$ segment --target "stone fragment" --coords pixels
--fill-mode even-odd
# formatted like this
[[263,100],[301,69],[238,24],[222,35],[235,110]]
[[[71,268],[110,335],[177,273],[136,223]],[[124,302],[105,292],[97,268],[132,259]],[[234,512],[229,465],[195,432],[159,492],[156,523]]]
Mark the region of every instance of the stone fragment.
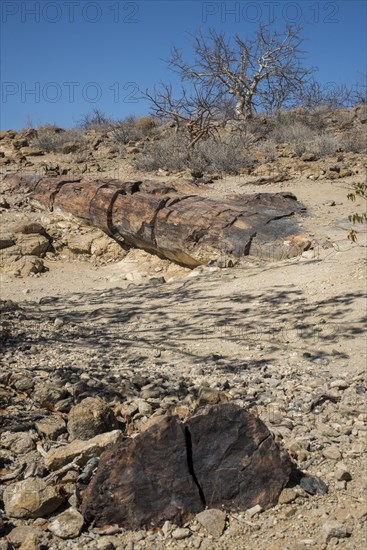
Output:
[[3,267],[4,272],[10,275],[17,276],[26,277],[30,275],[43,272],[45,268],[44,263],[42,259],[36,256],[25,256],[21,258],[16,259]]
[[189,529],[187,528],[175,528],[172,533],[172,537],[177,540],[181,540],[185,539],[189,537],[191,533]]
[[213,405],[225,402],[228,400],[224,393],[217,389],[214,388],[204,387],[200,389],[199,394],[198,406],[209,405]]
[[12,246],[15,244],[15,240],[12,236],[3,234],[1,234],[0,237],[0,250],[11,247]]
[[113,430],[117,425],[115,417],[112,411],[106,402],[99,398],[87,397],[72,408],[69,414],[67,427],[69,434],[69,440],[72,441],[76,439],[83,440],[88,440],[99,434]]
[[60,435],[66,431],[66,424],[64,420],[61,416],[55,415],[51,415],[40,420],[35,423],[35,426],[39,434],[48,439],[54,440]]
[[83,526],[84,520],[83,515],[74,508],[70,508],[59,515],[51,521],[48,527],[48,530],[58,537],[62,539],[70,539],[79,536]]
[[323,537],[326,543],[328,543],[332,537],[337,539],[345,538],[349,536],[347,529],[343,524],[335,520],[331,520],[324,523],[322,527],[322,531]]
[[248,509],[246,512],[246,515],[251,518],[259,514],[263,511],[263,508],[259,505],[257,505],[253,507]]
[[19,550],[42,550],[46,547],[40,541],[40,540],[36,533],[30,533],[26,538],[22,544]]
[[226,517],[226,513],[220,510],[216,509],[208,509],[196,515],[196,518],[199,522],[206,530],[208,533],[214,537],[219,537],[223,534],[225,527]]
[[334,473],[336,480],[341,481],[349,482],[352,478],[352,476],[346,465],[342,463],[339,463],[336,467]]
[[5,511],[10,517],[21,518],[34,518],[47,516],[56,510],[64,500],[52,485],[47,485],[43,478],[29,478],[22,481],[17,482],[5,488],[3,496]]
[[48,249],[50,244],[48,239],[42,235],[36,234],[21,234],[17,236],[17,241],[16,243],[22,255],[27,255],[41,257],[46,253]]
[[202,509],[199,491],[187,467],[187,455],[185,443],[185,435],[183,427],[176,417],[165,417],[157,417],[157,421],[148,429],[133,439],[121,442],[102,455],[97,471],[83,498],[82,512],[87,522],[95,520],[97,526],[116,523],[127,528],[136,529],[143,526],[162,525],[166,519],[180,525]]
[[73,253],[78,254],[90,254],[91,248],[92,243],[95,236],[92,234],[87,234],[83,235],[77,234],[79,235],[73,235],[68,238],[68,247]]
[[30,433],[26,432],[18,432],[14,433],[8,432],[3,432],[0,437],[0,443],[5,447],[11,449],[14,453],[19,454],[28,452],[35,449],[35,443]]
[[341,458],[341,454],[338,448],[334,446],[331,446],[324,449],[323,449],[322,453],[325,458],[333,460],[340,460]]
[[328,493],[328,485],[319,478],[315,476],[308,475],[304,475],[301,479],[299,484],[302,489],[308,493],[312,495],[320,494],[321,495]]
[[33,535],[38,535],[43,534],[41,530],[32,526],[24,525],[13,528],[7,536],[9,542],[13,547],[17,548],[21,546],[25,541]]
[[291,488],[285,488],[280,495],[279,499],[279,503],[282,504],[288,504],[294,501],[297,497],[297,493],[295,489]]
[[282,490],[288,482],[291,470],[291,463],[287,454],[278,448],[265,424],[257,417],[233,404],[222,404],[208,408],[207,412],[194,416],[186,422],[192,453],[193,468],[199,485],[205,497],[206,504],[212,507],[222,507],[226,510],[240,509],[245,510],[258,504],[265,510],[275,505]]
[[34,400],[39,403],[48,410],[53,411],[57,403],[66,398],[70,396],[69,392],[63,388],[59,388],[55,386],[42,382],[44,383],[37,383],[35,389],[33,396]]
[[86,441],[76,440],[65,446],[50,450],[47,454],[44,459],[46,467],[51,470],[56,470],[71,462],[80,455],[78,462],[79,465],[84,466],[91,458],[98,457],[111,445],[116,443],[122,439],[123,435],[120,430],[115,430],[110,432],[98,435],[91,439]]

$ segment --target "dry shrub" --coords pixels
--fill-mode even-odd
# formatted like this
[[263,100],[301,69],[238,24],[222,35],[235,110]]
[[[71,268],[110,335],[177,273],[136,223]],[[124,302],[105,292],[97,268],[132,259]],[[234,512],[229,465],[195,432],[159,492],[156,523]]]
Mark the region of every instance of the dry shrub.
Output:
[[187,150],[188,142],[186,137],[180,133],[165,136],[157,141],[146,143],[143,152],[138,155],[134,162],[135,165],[138,169],[148,171],[154,171],[160,168],[174,171],[183,169],[187,167],[189,158],[188,148]]
[[268,139],[259,144],[258,149],[258,150],[264,154],[265,160],[267,162],[272,162],[276,160],[277,156],[277,151],[275,142],[271,139]]
[[188,150],[188,138],[181,132],[164,137],[158,141],[147,143],[143,152],[135,159],[135,164],[137,168],[148,171],[153,171],[161,168],[175,171],[187,168],[196,172],[205,172],[210,173],[219,172],[232,173],[237,174],[241,168],[248,166],[253,163],[254,157],[249,151],[244,140],[238,135],[231,136],[225,140],[216,139],[212,137],[198,142],[194,148]]
[[366,152],[367,145],[367,141],[366,132],[357,130],[359,131],[352,131],[344,133],[339,139],[340,145],[345,152],[362,153]]
[[75,143],[75,148],[77,148],[81,151],[86,147],[86,140],[82,131],[77,129],[67,130],[51,125],[45,125],[38,128],[36,136],[32,140],[30,144],[47,152],[54,152],[61,153],[66,143],[71,142]]
[[137,119],[135,124],[137,131],[141,131],[142,135],[146,136],[150,135],[152,131],[156,128],[157,124],[157,122],[155,118],[150,116],[143,116],[138,119]]
[[198,143],[196,148],[191,152],[189,168],[196,171],[209,173],[220,172],[231,174],[238,174],[242,168],[252,165],[254,161],[254,155],[251,151],[251,147],[249,144],[249,136],[234,135],[224,140],[209,138]]
[[314,131],[303,123],[301,122],[295,122],[292,124],[279,124],[270,132],[270,137],[276,144],[287,144],[291,146],[297,156],[300,156],[308,150],[308,146],[309,144],[315,136]]
[[330,134],[325,132],[316,135],[312,140],[309,145],[307,151],[313,153],[318,156],[321,157],[325,156],[332,155],[336,152],[339,146],[336,138]]
[[120,145],[124,145],[132,141],[137,141],[143,139],[148,136],[153,135],[157,127],[156,120],[152,117],[142,117],[138,119],[132,115],[124,119],[110,124],[110,136],[114,142]]

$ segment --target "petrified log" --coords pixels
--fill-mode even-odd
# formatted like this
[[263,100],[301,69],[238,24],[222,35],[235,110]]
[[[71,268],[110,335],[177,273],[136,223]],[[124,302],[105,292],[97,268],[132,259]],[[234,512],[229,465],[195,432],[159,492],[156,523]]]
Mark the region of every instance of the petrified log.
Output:
[[[31,178],[26,182],[31,189],[31,199],[46,208],[61,210],[76,217],[85,223],[98,227],[117,240],[136,247],[142,248],[181,264],[193,267],[224,256],[238,258],[251,254],[258,256],[280,258],[295,256],[310,246],[310,241],[304,237],[293,240],[300,232],[294,215],[305,209],[292,193],[259,193],[250,195],[229,197],[219,201],[206,198],[197,194],[197,186],[185,183],[186,195],[179,191],[181,183],[175,182],[169,186],[153,181],[128,181],[105,179],[90,181],[80,177],[63,177]],[[12,176],[13,180],[18,177],[25,181],[25,176]]]
[[223,404],[210,407],[182,424],[177,417],[157,417],[157,421],[136,437],[116,444],[102,455],[96,474],[83,495],[82,512],[87,522],[94,521],[96,525],[115,524],[131,529],[162,525],[167,519],[181,525],[207,506],[220,508],[228,511],[245,510],[258,504],[264,509],[270,508],[277,503],[280,492],[287,483],[291,474],[291,462],[287,454],[278,448],[265,424],[257,417],[233,404]]

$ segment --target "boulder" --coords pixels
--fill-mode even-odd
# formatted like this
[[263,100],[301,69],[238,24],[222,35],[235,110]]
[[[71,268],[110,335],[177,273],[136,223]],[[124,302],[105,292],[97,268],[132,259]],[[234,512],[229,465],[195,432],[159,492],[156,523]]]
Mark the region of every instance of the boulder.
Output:
[[46,253],[48,249],[50,244],[48,239],[42,235],[36,234],[20,234],[17,238],[17,246],[19,250],[21,255],[27,255],[41,257]]
[[15,483],[5,488],[3,497],[5,512],[8,516],[18,518],[34,518],[43,517],[52,513],[62,504],[63,500],[62,496],[57,492],[55,487],[47,484],[45,480],[40,478],[29,478]]
[[99,434],[110,431],[117,427],[117,421],[112,411],[106,402],[99,398],[87,397],[72,408],[69,414],[67,427],[70,441],[77,439],[82,440],[88,440]]
[[196,514],[204,510],[206,506],[227,511],[244,510],[257,506],[266,509],[275,505],[282,490],[287,483],[291,473],[291,463],[287,454],[278,448],[265,424],[257,417],[233,404],[227,403],[209,407],[182,423],[177,417],[163,416],[149,422],[142,433],[135,437],[116,444],[102,455],[96,474],[83,496],[82,511],[86,520],[100,526],[107,524],[115,524],[131,529],[144,527],[161,526],[166,520],[182,525]]

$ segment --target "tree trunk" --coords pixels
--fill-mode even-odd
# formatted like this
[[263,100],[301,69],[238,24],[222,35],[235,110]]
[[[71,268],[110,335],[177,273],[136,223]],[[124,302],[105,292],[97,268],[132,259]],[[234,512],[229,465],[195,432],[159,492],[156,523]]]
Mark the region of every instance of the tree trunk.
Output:
[[236,95],[235,98],[236,101],[235,112],[237,118],[242,118],[244,115],[245,100],[243,96],[241,95]]
[[[299,240],[299,227],[291,215],[304,209],[292,193],[261,193],[239,197],[226,198],[216,201],[197,195],[200,190],[197,186],[180,181],[167,186],[155,181],[126,181],[106,179],[90,181],[77,177],[59,177],[43,178],[37,177],[27,184],[32,188],[30,196],[31,200],[50,210],[58,209],[74,216],[86,224],[98,227],[118,241],[157,254],[182,265],[193,267],[220,258],[239,258],[254,252],[257,256],[290,257],[301,253],[310,243],[308,239]],[[24,176],[13,175],[14,183],[24,183]],[[188,194],[181,193],[185,188]],[[296,242],[296,248],[291,244]]]

